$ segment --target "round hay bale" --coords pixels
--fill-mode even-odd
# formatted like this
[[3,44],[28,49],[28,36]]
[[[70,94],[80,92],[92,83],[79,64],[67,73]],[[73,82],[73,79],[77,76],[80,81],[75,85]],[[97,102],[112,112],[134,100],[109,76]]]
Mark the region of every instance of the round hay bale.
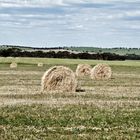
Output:
[[106,64],[98,64],[94,67],[93,68],[91,71],[91,79],[102,80],[111,78],[112,72],[111,67],[110,67]]
[[86,76],[90,75],[90,74],[92,67],[90,65],[86,64],[79,64],[77,67],[76,72],[76,76],[80,77],[83,76],[81,77]]
[[51,67],[48,71],[47,70],[44,74],[42,78],[41,85],[41,89],[42,93],[44,91],[57,91],[62,92],[60,91],[71,92],[75,92],[76,90],[77,85],[77,81],[74,73],[71,69],[63,66],[53,66],[55,67]]
[[12,62],[10,65],[10,68],[17,68],[17,63],[16,62]]
[[38,63],[37,66],[39,67],[43,67],[43,63]]
[[14,58],[10,56],[6,58],[10,59]]

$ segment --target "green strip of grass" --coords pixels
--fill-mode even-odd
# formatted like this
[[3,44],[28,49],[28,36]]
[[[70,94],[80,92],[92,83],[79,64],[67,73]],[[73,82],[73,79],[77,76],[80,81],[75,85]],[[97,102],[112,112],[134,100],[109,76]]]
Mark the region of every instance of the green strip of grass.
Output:
[[76,126],[80,126],[95,127],[100,127],[100,128],[120,126],[136,127],[140,127],[140,110],[123,110],[119,108],[116,110],[103,110],[96,108],[92,105],[85,106],[83,105],[79,106],[73,105],[66,106],[62,108],[50,108],[43,105],[33,105],[29,106],[25,105],[26,106],[22,106],[4,107],[0,108],[0,125],[6,125],[19,126],[23,125],[38,126],[59,127],[63,127],[70,126],[68,127]]
[[9,63],[13,62],[13,61],[18,63],[33,64],[37,64],[41,62],[45,64],[50,64],[55,65],[57,64],[62,65],[66,65],[77,64],[81,63],[86,64],[95,65],[99,63],[103,63],[108,64],[114,66],[112,65],[123,66],[132,66],[137,67],[135,66],[140,66],[140,61],[127,61],[129,60],[125,61],[109,61],[99,60],[95,60],[79,59],[66,59],[50,58],[26,58],[28,57],[22,58],[24,57],[20,58],[22,57],[14,58],[14,57],[12,58],[0,57],[0,63]]
[[91,139],[95,138],[100,139],[139,139],[140,137],[139,131],[140,123],[140,110],[126,110],[122,109],[110,110],[103,110],[96,108],[93,106],[76,106],[72,105],[59,108],[57,107],[51,108],[41,105],[35,105],[29,106],[22,106],[6,107],[0,108],[0,128],[1,138],[6,139],[26,139],[38,138],[41,139],[61,139],[63,136],[63,139],[77,139],[86,138]]

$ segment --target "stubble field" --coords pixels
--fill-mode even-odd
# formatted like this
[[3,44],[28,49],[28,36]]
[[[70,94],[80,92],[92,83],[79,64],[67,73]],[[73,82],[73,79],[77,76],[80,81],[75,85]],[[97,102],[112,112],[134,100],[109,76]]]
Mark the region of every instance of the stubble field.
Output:
[[[128,139],[133,140],[140,139],[140,61],[107,61],[60,59],[48,59],[26,58],[0,58],[0,140],[17,140],[21,139],[32,140],[58,139],[76,139],[83,140],[105,139],[109,140],[115,139],[119,140]],[[113,71],[113,75],[110,80],[98,81],[92,80],[87,77],[78,79],[82,89],[81,92],[69,93],[54,93],[40,94],[40,88],[41,78],[44,72],[50,67],[56,65],[63,65],[69,67],[75,71],[78,63],[86,63],[93,66],[99,63],[106,63],[110,65]],[[10,69],[9,64],[13,61],[18,62],[18,68],[14,69]],[[41,62],[45,63],[44,67],[37,67],[37,63]]]

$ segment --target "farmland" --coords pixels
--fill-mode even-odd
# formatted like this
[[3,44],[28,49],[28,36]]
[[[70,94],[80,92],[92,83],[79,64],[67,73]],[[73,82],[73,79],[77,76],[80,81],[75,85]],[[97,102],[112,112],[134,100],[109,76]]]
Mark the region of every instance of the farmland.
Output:
[[104,48],[90,47],[67,47],[68,50],[78,51],[83,52],[89,52],[102,53],[100,52],[105,53],[113,53],[121,55],[125,55],[130,54],[140,55],[140,49],[136,48]]
[[[85,139],[110,139],[108,140],[116,139],[120,140],[125,139],[140,139],[140,68],[140,61],[106,61],[71,59],[59,59],[37,58],[7,58],[1,57],[0,60],[0,139],[5,140],[10,139],[14,140],[23,139],[60,139]],[[40,94],[40,84],[43,73],[52,66],[57,65],[62,65],[70,67],[74,71],[79,63],[94,65],[101,63],[109,64],[112,68],[113,74],[112,78],[108,80],[100,81],[91,80],[91,79],[87,77],[78,79],[80,85],[83,90],[84,91],[72,93],[56,93]],[[15,69],[10,69],[9,64],[14,61],[18,63],[18,67]],[[44,63],[44,67],[37,67],[37,63]]]
[[54,51],[56,52],[61,51],[68,51],[76,53],[81,52],[97,53],[114,53],[120,55],[127,55],[129,54],[140,55],[140,49],[138,48],[120,48],[122,47],[118,48],[119,47],[115,48],[107,48],[95,47],[91,46],[93,47],[87,46],[89,47],[83,47],[85,46],[82,47],[78,46],[80,47],[73,46],[75,47],[66,47],[68,46],[62,47],[54,47],[46,48],[48,47],[40,48],[36,48],[24,46],[18,46],[4,45],[0,45],[0,50],[3,49],[1,50],[5,50],[9,48],[15,48],[19,49],[23,51],[32,51],[30,52],[37,51],[41,51],[45,52]]

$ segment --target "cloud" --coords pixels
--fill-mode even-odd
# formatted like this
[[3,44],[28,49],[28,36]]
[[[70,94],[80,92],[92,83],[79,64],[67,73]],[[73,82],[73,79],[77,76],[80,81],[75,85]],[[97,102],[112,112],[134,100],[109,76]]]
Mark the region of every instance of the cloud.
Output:
[[0,7],[47,7],[57,5],[63,5],[62,0],[56,0],[58,1],[50,0],[37,0],[39,1],[35,0],[12,0],[14,1],[7,0],[3,1],[5,0],[1,1],[0,2]]
[[[0,7],[6,7],[4,8],[9,7],[46,7],[61,6],[68,6],[72,4],[77,3],[77,1],[73,0],[11,0],[13,1],[9,0],[0,0]],[[84,0],[78,0],[78,3],[85,3]]]
[[[115,0],[117,1],[111,0],[0,0],[0,27],[1,31],[9,32],[6,35],[9,36],[10,30],[12,34],[14,30],[18,31],[13,33],[17,36],[18,37],[17,33],[25,34],[30,31],[29,35],[33,35],[38,41],[38,35],[34,33],[37,29],[39,35],[48,37],[48,39],[54,38],[53,36],[57,37],[56,38],[61,36],[60,40],[63,42],[69,41],[69,42],[75,41],[80,42],[84,42],[95,43],[104,42],[110,41],[109,37],[110,38],[115,38],[122,40],[121,35],[126,36],[131,36],[133,39],[135,33],[139,34],[140,22],[140,4],[139,0]],[[79,41],[77,40],[79,36]],[[70,41],[68,37],[71,39]]]
[[[65,20],[67,24],[71,19],[71,23],[78,22],[83,22],[83,24],[88,24],[92,22],[101,22],[101,21],[105,23],[111,22],[117,20],[139,20],[140,12],[139,10],[132,10],[132,5],[133,5],[137,6],[134,4],[138,2],[137,1],[133,2],[128,0],[117,1],[115,2],[112,0],[82,0],[77,1],[73,0],[21,0],[13,0],[12,2],[9,0],[5,0],[0,1],[1,8],[0,9],[0,16],[5,22],[8,17],[14,21],[14,19],[20,22],[28,20],[27,24],[31,22],[37,21],[38,22],[36,25],[43,23],[43,25],[48,22],[53,21],[56,23],[61,23],[60,19],[61,20]],[[123,7],[126,7],[124,6],[129,7],[130,10],[123,10],[122,6]]]

